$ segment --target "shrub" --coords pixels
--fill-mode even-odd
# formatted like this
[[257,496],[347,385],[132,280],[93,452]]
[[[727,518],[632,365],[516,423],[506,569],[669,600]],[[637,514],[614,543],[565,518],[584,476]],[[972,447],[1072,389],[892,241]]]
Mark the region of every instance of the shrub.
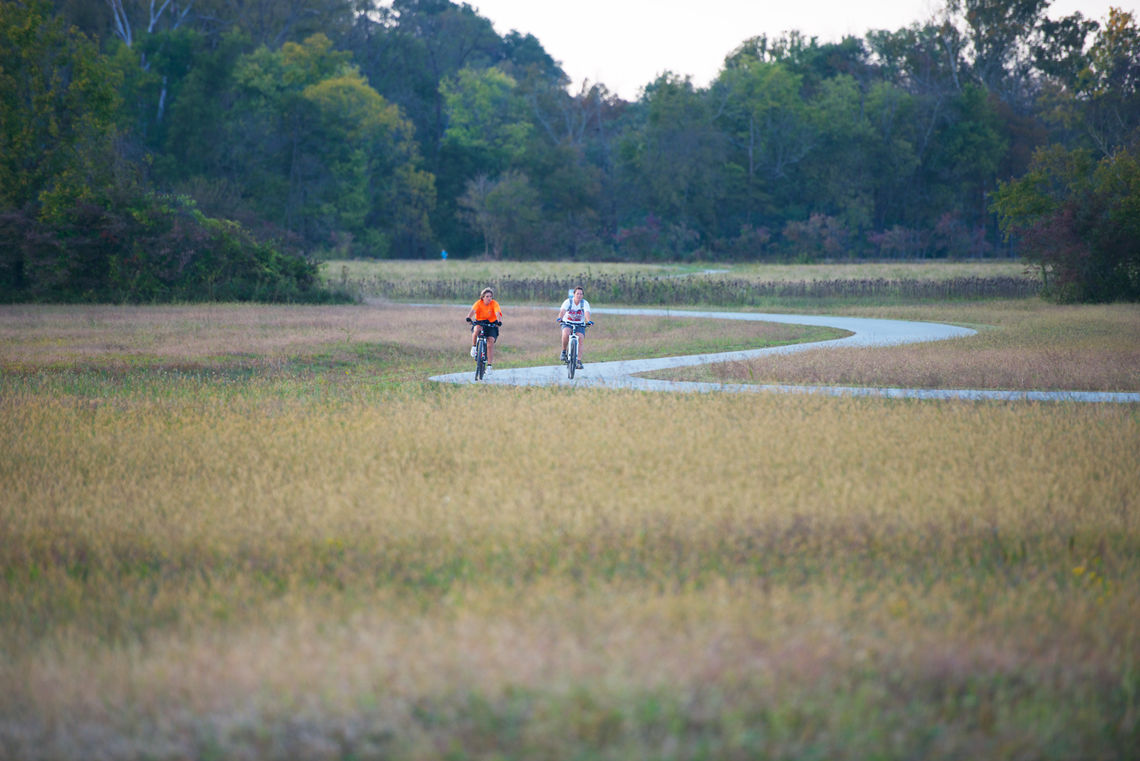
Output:
[[927,239],[929,236],[917,230],[896,225],[889,229],[879,232],[869,232],[866,237],[879,258],[896,259],[925,258],[928,247]]
[[19,211],[0,216],[0,248],[6,252],[0,261],[0,281],[6,300],[148,302],[221,300],[256,301],[327,301],[333,297],[318,287],[316,264],[297,254],[260,240],[236,222],[207,218],[186,198],[148,194],[115,208],[89,203],[78,203],[59,224],[51,225]]
[[784,227],[783,236],[793,256],[809,260],[821,258],[836,258],[847,255],[850,241],[850,233],[843,221],[838,218],[814,212],[807,221],[789,221]]

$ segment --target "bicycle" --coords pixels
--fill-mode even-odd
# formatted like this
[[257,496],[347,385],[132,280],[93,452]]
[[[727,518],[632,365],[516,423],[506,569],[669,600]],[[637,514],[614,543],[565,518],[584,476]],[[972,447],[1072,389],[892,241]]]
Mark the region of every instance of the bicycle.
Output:
[[569,379],[573,379],[579,363],[579,335],[575,328],[580,327],[584,329],[594,324],[592,320],[584,323],[579,323],[569,322],[559,319],[558,321],[561,326],[571,328],[566,355],[567,374]]
[[475,381],[482,380],[485,374],[487,362],[487,340],[483,332],[482,328],[492,326],[501,326],[501,321],[473,320],[468,317],[466,321],[474,327],[480,327],[479,334],[476,340],[475,367]]

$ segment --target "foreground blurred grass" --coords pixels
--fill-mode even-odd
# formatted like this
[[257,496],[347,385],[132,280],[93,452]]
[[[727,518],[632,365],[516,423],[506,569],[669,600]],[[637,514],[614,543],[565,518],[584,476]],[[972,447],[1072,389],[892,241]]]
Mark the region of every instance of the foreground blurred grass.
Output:
[[1139,417],[1135,406],[996,404],[438,387],[416,380],[376,382],[385,354],[285,350],[262,364],[204,346],[196,359],[157,359],[159,339],[139,367],[113,357],[119,327],[98,330],[108,345],[76,370],[25,353],[0,379],[0,745],[6,758],[908,758],[1131,758],[1140,743],[1140,516]]

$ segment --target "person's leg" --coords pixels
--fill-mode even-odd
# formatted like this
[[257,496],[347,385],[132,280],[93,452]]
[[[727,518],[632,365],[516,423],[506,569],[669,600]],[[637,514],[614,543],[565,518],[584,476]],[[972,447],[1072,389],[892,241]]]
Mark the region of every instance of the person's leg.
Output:
[[488,337],[487,342],[487,365],[493,364],[493,359],[494,347],[496,340],[494,337]]

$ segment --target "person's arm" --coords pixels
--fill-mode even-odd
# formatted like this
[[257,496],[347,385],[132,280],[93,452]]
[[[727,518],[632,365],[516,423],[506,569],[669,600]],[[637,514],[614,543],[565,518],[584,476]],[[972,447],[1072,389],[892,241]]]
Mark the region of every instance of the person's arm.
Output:
[[557,319],[560,321],[564,319],[567,310],[567,306],[568,300],[562,303]]
[[470,320],[474,317],[475,313],[475,306],[473,305],[469,311],[469,312],[466,319]]

